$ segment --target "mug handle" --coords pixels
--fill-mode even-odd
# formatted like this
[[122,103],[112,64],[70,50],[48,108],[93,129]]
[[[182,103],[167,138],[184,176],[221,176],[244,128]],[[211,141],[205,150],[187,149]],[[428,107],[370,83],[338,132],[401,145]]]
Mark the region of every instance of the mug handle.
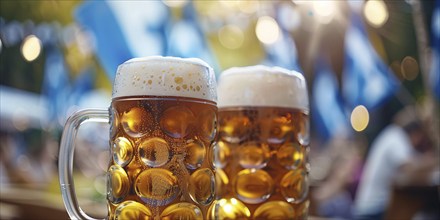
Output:
[[109,123],[109,110],[105,109],[84,109],[76,112],[68,118],[64,127],[61,140],[58,165],[60,186],[64,204],[71,219],[78,219],[95,220],[86,214],[79,206],[75,191],[74,183],[72,174],[75,143],[78,130],[81,125],[86,122],[94,122]]

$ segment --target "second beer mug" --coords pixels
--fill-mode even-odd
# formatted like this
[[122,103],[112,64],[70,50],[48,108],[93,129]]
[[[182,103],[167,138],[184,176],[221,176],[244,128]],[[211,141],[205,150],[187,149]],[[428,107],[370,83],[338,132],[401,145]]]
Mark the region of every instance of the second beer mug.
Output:
[[107,185],[108,219],[204,219],[210,217],[207,213],[215,198],[215,183],[213,153],[213,144],[217,130],[216,84],[214,73],[210,67],[200,60],[165,57],[134,58],[119,66],[114,83],[112,102],[109,110],[86,110],[75,114],[67,120],[63,134],[59,159],[60,181],[64,202],[71,218],[80,219],[92,219],[79,208],[72,181],[72,172],[74,141],[78,127],[85,121],[110,121],[110,152],[111,158],[107,173]]
[[270,68],[262,66],[234,68],[227,70],[220,76],[218,89],[219,125],[219,138],[215,147],[216,163],[216,178],[218,199],[214,214],[217,219],[306,219],[309,203],[307,199],[308,189],[308,170],[307,153],[309,149],[309,106],[305,79],[301,74],[278,68]]

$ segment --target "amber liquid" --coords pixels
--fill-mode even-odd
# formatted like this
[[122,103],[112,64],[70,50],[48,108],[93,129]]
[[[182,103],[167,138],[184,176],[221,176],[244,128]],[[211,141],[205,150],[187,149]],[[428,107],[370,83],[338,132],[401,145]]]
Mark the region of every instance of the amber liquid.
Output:
[[222,220],[231,219],[306,219],[309,203],[307,199],[308,189],[308,165],[307,157],[309,137],[309,120],[308,113],[297,109],[273,107],[243,107],[239,108],[219,108],[219,138],[215,146],[216,166],[216,186],[218,201],[214,213],[215,217]]
[[208,219],[211,215],[206,214],[208,209],[215,199],[215,176],[213,156],[213,143],[216,137],[217,117],[217,108],[214,102],[192,98],[172,97],[156,97],[142,96],[140,97],[127,97],[114,99],[111,106],[111,142],[111,159],[107,174],[107,194],[109,214],[109,219]]

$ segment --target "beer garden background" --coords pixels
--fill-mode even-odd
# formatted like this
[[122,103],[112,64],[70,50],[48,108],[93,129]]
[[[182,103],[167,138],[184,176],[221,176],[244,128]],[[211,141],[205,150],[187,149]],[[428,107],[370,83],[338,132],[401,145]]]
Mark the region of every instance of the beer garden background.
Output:
[[[217,76],[228,67],[262,64],[275,65],[302,72],[307,80],[311,106],[311,152],[312,170],[309,178],[317,185],[330,172],[325,169],[330,160],[321,154],[340,142],[349,143],[359,157],[364,158],[373,139],[391,120],[392,115],[406,105],[416,105],[423,110],[421,116],[430,118],[433,137],[438,149],[439,116],[439,55],[440,15],[439,2],[414,0],[400,1],[164,1],[125,2],[118,1],[0,1],[0,8],[0,148],[0,219],[23,215],[21,207],[40,207],[26,211],[48,216],[48,210],[59,210],[65,214],[59,193],[56,163],[61,130],[67,115],[76,110],[88,107],[108,107],[110,101],[112,81],[117,65],[134,56],[160,55],[202,58],[215,68]],[[90,212],[100,215],[105,211],[105,181],[104,174],[107,160],[108,134],[101,133],[103,128],[87,127],[80,134],[81,139],[76,156],[76,181],[81,204]],[[317,210],[311,210],[313,215],[321,215]]]

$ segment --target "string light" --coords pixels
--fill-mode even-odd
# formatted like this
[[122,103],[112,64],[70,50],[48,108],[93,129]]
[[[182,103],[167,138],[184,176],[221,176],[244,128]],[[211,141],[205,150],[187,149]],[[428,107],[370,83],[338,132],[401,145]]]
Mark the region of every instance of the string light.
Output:
[[34,35],[29,35],[29,36],[25,38],[21,47],[21,51],[24,58],[26,60],[29,62],[34,61],[40,55],[42,47],[41,41]]

